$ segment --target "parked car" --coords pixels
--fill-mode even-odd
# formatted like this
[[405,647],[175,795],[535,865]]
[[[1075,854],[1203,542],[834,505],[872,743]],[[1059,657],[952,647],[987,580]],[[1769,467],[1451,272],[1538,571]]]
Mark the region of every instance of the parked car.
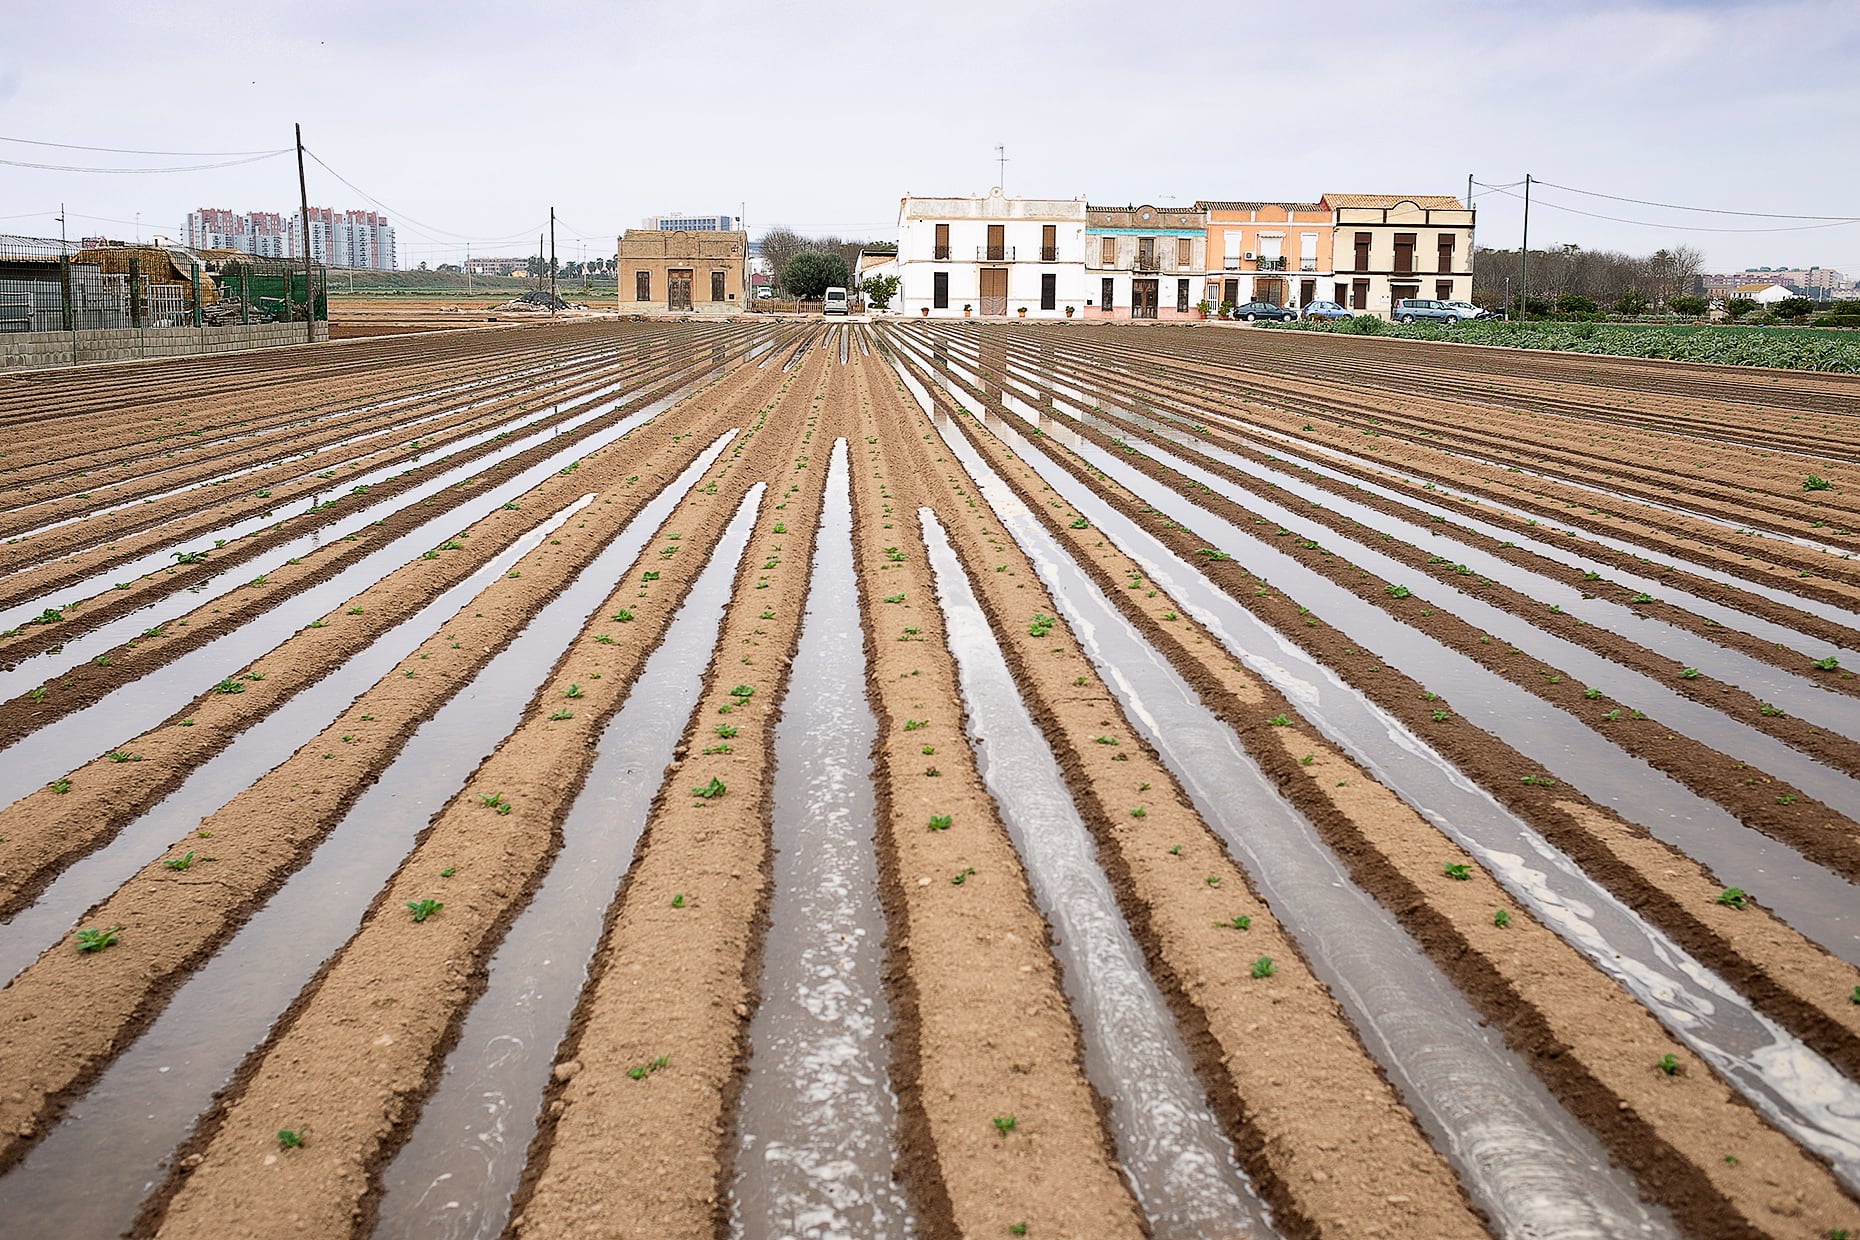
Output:
[[1489,319],[1502,317],[1502,315],[1465,301],[1448,301],[1439,304],[1458,310],[1462,319]]
[[1427,299],[1401,299],[1395,303],[1391,317],[1400,323],[1407,324],[1419,321],[1432,321],[1453,325],[1465,319],[1478,316],[1460,308],[1465,304]]
[[848,290],[838,286],[825,288],[822,315],[830,315],[834,314],[845,315],[849,310]]
[[1349,309],[1334,301],[1319,300],[1308,303],[1303,307],[1302,314],[1304,318],[1327,321],[1352,318],[1354,314]]
[[1298,316],[1296,311],[1279,306],[1269,302],[1255,301],[1237,306],[1232,313],[1231,318],[1250,322],[1260,319],[1284,321],[1295,320]]

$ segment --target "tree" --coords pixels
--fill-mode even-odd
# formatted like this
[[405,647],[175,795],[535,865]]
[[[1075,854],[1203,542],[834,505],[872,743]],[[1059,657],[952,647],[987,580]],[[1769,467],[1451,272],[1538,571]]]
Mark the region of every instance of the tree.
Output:
[[1697,316],[1705,314],[1709,305],[1706,298],[1686,295],[1668,297],[1666,304],[1670,310],[1680,315]]
[[1563,293],[1556,298],[1555,306],[1557,313],[1570,314],[1592,314],[1599,311],[1598,303],[1590,298],[1572,293]]
[[794,256],[813,248],[809,240],[791,228],[779,225],[765,233],[759,244],[760,255],[772,273],[780,273]]
[[813,299],[821,297],[827,287],[846,287],[852,283],[850,268],[842,255],[815,250],[808,250],[795,255],[780,268],[778,282],[781,287],[800,298]]
[[1612,307],[1615,313],[1628,316],[1636,316],[1644,314],[1648,308],[1649,302],[1638,290],[1630,286],[1616,299]]
[[1777,302],[1772,311],[1780,318],[1792,319],[1809,314],[1815,309],[1815,303],[1807,297],[1793,296]]
[[1733,321],[1746,314],[1756,310],[1760,304],[1749,298],[1731,298],[1725,302],[1725,312]]
[[886,310],[899,287],[899,281],[896,276],[886,275],[870,277],[861,283],[860,290],[874,309]]

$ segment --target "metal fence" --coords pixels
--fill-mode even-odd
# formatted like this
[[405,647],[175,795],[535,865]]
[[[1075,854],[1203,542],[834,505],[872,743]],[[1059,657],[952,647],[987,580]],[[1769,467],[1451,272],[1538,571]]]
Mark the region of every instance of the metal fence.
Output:
[[327,320],[326,271],[317,265],[307,274],[302,263],[218,252],[198,252],[172,245],[105,241],[67,242],[57,239],[0,234],[0,332],[69,332],[134,327],[171,327]]

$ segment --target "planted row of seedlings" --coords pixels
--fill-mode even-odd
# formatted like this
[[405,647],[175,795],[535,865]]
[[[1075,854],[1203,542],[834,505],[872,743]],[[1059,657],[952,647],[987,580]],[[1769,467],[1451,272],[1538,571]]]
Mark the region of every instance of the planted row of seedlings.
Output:
[[[0,1063],[0,1172],[0,1213],[54,1234],[440,1234],[1283,1235],[1822,1235],[1855,1225],[1852,1016],[1821,990],[1853,969],[1642,824],[1538,765],[1518,784],[1519,739],[1473,708],[1486,680],[1433,697],[1380,642],[1447,590],[1363,591],[1333,564],[1411,520],[1245,455],[1258,441],[1158,400],[1125,400],[1075,330],[995,352],[959,332],[678,328],[668,332],[665,382],[586,439],[407,503],[410,512],[352,530],[380,560],[365,579],[326,574],[225,631],[220,677],[204,642],[109,698],[122,744],[0,811],[9,900],[0,929]],[[1264,506],[1318,501],[1356,523],[1304,525],[1282,570]],[[1493,559],[1480,597],[1507,606],[1531,589]],[[76,711],[0,751],[0,767],[47,735],[103,719]],[[243,590],[198,601],[185,628],[207,628]],[[1419,627],[1425,641],[1481,670],[1455,632]],[[1163,398],[1184,362],[1147,368]],[[1122,351],[1157,334],[1091,332]],[[1382,537],[1363,548],[1419,568]]]

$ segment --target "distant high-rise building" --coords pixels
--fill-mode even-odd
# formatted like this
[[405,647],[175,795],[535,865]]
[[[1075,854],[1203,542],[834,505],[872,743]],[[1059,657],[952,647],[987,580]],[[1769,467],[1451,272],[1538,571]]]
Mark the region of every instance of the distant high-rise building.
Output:
[[734,216],[727,214],[699,215],[683,213],[673,213],[645,218],[641,227],[646,230],[677,231],[734,231],[740,226]]
[[[283,259],[302,257],[301,222],[298,213],[253,212],[246,216],[225,209],[203,208],[188,215],[188,243],[191,248],[231,250],[260,257]],[[385,217],[373,211],[352,210],[340,212],[327,208],[311,208],[311,254],[326,266],[390,270],[396,269],[394,230]]]

